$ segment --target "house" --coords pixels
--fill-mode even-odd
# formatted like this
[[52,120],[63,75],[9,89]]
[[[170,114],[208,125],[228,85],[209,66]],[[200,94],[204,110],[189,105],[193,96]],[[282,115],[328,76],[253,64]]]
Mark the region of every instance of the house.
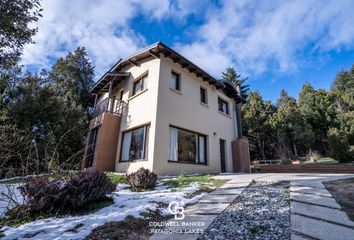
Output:
[[105,74],[100,79],[90,91],[95,97],[93,118],[90,123],[85,154],[84,167],[107,171],[128,172],[134,171],[141,167],[147,168],[160,175],[174,175],[187,173],[249,172],[249,155],[247,139],[241,136],[240,107],[244,100],[237,93],[236,89],[228,83],[220,82],[196,65],[161,42],[158,42],[127,58],[119,61]]

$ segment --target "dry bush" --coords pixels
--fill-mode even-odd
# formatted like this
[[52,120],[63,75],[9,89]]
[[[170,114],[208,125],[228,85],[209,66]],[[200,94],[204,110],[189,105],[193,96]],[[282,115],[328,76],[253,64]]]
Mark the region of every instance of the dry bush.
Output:
[[79,209],[86,204],[103,198],[108,194],[114,191],[116,187],[103,172],[91,170],[85,170],[87,171],[82,171],[72,176],[66,184],[64,188],[67,194],[67,200],[70,205],[73,209]]
[[321,156],[318,151],[315,151],[309,150],[308,154],[306,156],[306,161],[311,162],[317,162],[320,158],[321,160]]
[[6,216],[11,219],[24,219],[35,218],[39,216],[58,215],[82,211],[87,204],[102,200],[106,200],[106,195],[115,190],[115,187],[103,172],[97,171],[87,170],[85,171],[77,172],[66,178],[50,180],[46,177],[35,177],[19,187],[20,191],[24,198],[24,203],[6,212]]
[[134,191],[138,191],[154,189],[156,184],[157,179],[157,175],[149,170],[150,169],[141,168],[138,170],[130,174],[127,174],[127,180],[128,182],[131,186]]

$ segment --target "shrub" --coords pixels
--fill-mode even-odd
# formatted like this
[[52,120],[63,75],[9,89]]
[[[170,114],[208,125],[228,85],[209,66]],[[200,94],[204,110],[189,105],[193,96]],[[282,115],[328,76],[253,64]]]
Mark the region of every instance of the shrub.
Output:
[[[67,178],[56,179],[54,180],[49,180],[48,177],[40,177],[34,178],[20,187],[21,194],[24,196],[25,203],[20,208],[22,213],[26,212],[31,216],[35,216],[60,213],[58,214],[68,213],[72,211],[80,211],[88,204],[100,200],[106,200],[106,195],[115,190],[115,187],[103,172],[88,170],[75,173]],[[8,215],[13,214],[13,211],[9,211]]]
[[98,171],[94,171],[82,171],[70,178],[65,186],[67,193],[67,200],[74,209],[78,209],[88,203],[104,198],[106,194],[108,194],[115,190],[115,186],[103,172]]
[[64,184],[64,180],[54,180],[50,181],[47,177],[37,177],[33,178],[23,185],[19,187],[22,195],[24,196],[25,204],[22,209],[26,208],[26,211],[31,215],[35,215],[40,214],[47,213],[59,210],[61,204],[64,203],[65,193],[62,189],[62,185]]
[[155,188],[156,183],[157,179],[157,175],[149,170],[150,169],[140,168],[139,170],[130,174],[127,174],[127,180],[130,185],[134,191],[150,190]]
[[344,132],[338,129],[334,128],[330,128],[328,132],[329,153],[331,157],[338,161],[342,163],[347,162],[353,161],[354,159],[354,152],[352,151],[351,151],[349,142],[348,137]]

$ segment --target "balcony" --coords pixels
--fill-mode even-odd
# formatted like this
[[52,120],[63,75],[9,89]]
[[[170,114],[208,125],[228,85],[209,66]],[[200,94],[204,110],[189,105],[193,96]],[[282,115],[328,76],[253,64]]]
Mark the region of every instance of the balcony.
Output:
[[92,118],[94,118],[101,115],[106,112],[107,112],[111,113],[115,115],[122,116],[127,107],[127,103],[114,97],[110,97],[112,98],[107,98],[97,104],[94,109],[92,116]]

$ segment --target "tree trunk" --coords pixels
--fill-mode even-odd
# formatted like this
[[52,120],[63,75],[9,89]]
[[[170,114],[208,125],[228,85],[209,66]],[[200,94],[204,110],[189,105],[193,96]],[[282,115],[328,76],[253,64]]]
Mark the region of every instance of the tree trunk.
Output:
[[264,145],[264,141],[259,140],[260,150],[261,157],[263,160],[267,158],[265,158]]
[[294,154],[297,158],[298,155],[297,148],[295,143],[293,143],[294,153]]

